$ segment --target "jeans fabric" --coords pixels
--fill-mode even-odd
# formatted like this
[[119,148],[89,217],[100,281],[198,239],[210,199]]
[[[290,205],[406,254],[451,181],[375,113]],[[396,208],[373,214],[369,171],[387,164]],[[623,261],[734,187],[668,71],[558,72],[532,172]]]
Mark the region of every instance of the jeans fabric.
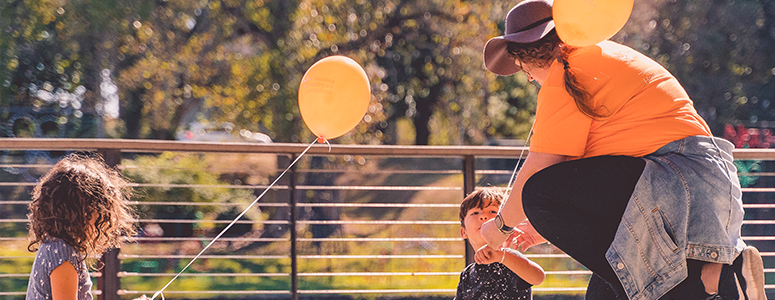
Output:
[[[536,230],[551,242],[591,270],[616,293],[625,294],[621,299],[659,299],[683,282],[677,290],[692,290],[696,283],[698,271],[688,261],[730,264],[745,246],[740,237],[742,218],[741,192],[731,154],[733,146],[723,139],[696,136],[676,141],[643,158],[619,156],[602,156],[564,162],[545,169],[530,177],[523,190],[523,204],[527,215]],[[597,278],[593,277],[590,289],[604,291]]]

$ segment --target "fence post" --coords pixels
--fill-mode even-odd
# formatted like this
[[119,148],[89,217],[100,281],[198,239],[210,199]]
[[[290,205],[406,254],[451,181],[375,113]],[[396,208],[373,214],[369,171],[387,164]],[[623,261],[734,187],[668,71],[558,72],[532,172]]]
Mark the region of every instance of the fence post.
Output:
[[[289,191],[290,213],[290,234],[291,278],[291,300],[298,300],[298,280],[297,257],[297,218],[296,207],[297,203],[296,194],[296,168],[294,164],[289,171]],[[290,160],[291,164],[296,158],[296,154],[291,154]]]
[[[118,259],[119,249],[114,248],[109,250],[103,254],[100,260],[101,270],[102,275],[98,278],[97,282],[98,288],[101,292],[98,299],[101,300],[120,300],[118,293],[120,286],[120,281],[117,273],[120,271],[120,260]],[[120,150],[99,149],[98,152],[103,158],[106,164],[110,167],[117,167],[121,162],[121,154]]]
[[[464,197],[474,191],[476,179],[475,178],[475,156],[471,155],[467,155],[463,157],[463,186]],[[475,251],[472,247],[468,242],[464,241],[465,245],[465,260],[467,265],[474,263],[474,259]]]

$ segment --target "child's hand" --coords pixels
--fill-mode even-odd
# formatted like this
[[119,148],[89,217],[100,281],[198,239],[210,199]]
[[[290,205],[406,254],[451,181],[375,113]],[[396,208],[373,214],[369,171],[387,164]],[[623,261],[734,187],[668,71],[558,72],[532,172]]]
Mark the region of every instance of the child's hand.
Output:
[[476,251],[475,256],[475,262],[479,264],[490,264],[496,262],[500,262],[504,258],[505,252],[500,250],[494,249],[487,245],[485,245]]

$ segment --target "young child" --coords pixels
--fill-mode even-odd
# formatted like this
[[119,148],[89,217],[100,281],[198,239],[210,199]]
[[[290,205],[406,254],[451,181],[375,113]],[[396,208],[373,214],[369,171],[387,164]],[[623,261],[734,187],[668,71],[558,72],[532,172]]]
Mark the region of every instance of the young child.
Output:
[[475,191],[467,196],[461,204],[459,216],[461,223],[460,233],[462,237],[467,239],[474,249],[478,249],[477,255],[483,257],[479,260],[482,264],[473,263],[467,266],[461,274],[455,300],[474,299],[532,299],[532,286],[542,283],[545,277],[544,271],[539,265],[525,257],[522,253],[510,248],[494,249],[489,247],[480,235],[480,229],[483,223],[495,217],[498,213],[501,202],[504,198],[504,194],[489,188]]
[[122,236],[134,236],[136,232],[133,226],[133,214],[127,203],[131,193],[126,180],[118,172],[106,166],[102,160],[79,155],[69,155],[57,163],[50,172],[43,176],[34,189],[28,215],[30,240],[28,250],[32,252],[37,251],[30,275],[26,296],[26,300],[93,300],[91,292],[92,283],[87,270],[86,258],[94,258],[110,248],[119,248]]

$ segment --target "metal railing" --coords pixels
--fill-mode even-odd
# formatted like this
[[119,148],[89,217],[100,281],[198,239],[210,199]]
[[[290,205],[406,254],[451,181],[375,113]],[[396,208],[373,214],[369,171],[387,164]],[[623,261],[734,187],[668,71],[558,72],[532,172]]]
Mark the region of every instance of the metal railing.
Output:
[[[460,272],[472,260],[473,251],[459,235],[458,209],[461,198],[479,186],[505,186],[523,148],[486,146],[400,146],[316,145],[256,205],[260,211],[234,224],[248,228],[238,235],[225,235],[186,272],[164,292],[167,298],[194,297],[273,295],[295,299],[300,295],[358,294],[363,295],[394,294],[453,295]],[[34,253],[26,253],[24,213],[35,178],[46,171],[63,153],[76,151],[99,152],[106,162],[140,178],[133,184],[139,192],[132,204],[141,212],[153,212],[157,218],[141,215],[137,222],[146,229],[134,242],[102,255],[102,269],[90,273],[97,282],[93,293],[102,299],[132,298],[157,291],[234,217],[225,212],[243,209],[308,146],[297,144],[207,143],[141,140],[0,138],[0,229],[0,282],[6,280],[13,290],[0,290],[0,299],[22,299]],[[743,227],[744,241],[759,248],[765,259],[768,293],[775,293],[775,238],[772,234],[775,185],[775,168],[763,170],[775,157],[774,150],[737,149],[734,156],[741,165],[741,178],[751,185],[743,189],[746,215]],[[527,251],[527,256],[545,266],[547,282],[533,288],[536,293],[583,293],[589,272],[553,246],[540,246]],[[162,165],[152,159],[167,153],[168,162],[200,154],[188,163]],[[199,177],[210,173],[217,181],[192,181],[183,176]],[[153,234],[150,226],[166,228],[165,234]],[[148,175],[163,173],[178,179],[170,180]],[[202,197],[220,193],[220,199]],[[163,194],[165,199],[151,198]]]

